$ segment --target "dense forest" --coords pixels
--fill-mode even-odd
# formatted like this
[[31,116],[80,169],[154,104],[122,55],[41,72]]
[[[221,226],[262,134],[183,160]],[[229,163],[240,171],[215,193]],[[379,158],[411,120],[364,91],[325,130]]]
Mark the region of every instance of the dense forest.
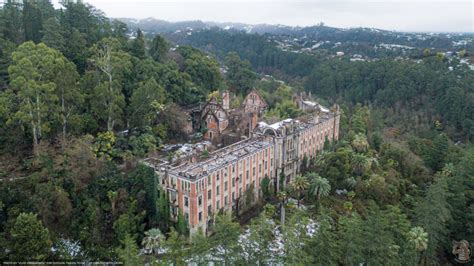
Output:
[[[6,1],[0,13],[0,261],[83,261],[106,260],[120,261],[127,265],[139,265],[145,262],[180,265],[192,262],[199,264],[214,261],[227,264],[350,265],[428,265],[454,263],[452,241],[474,240],[474,119],[474,72],[456,58],[450,58],[427,50],[413,58],[398,60],[388,57],[377,61],[355,62],[322,54],[301,54],[282,51],[263,36],[212,29],[193,34],[184,40],[168,40],[159,35],[148,35],[139,30],[130,30],[123,22],[108,19],[102,12],[89,5],[69,4],[57,10],[47,1],[30,2],[20,5]],[[213,236],[189,236],[186,222],[181,215],[177,222],[170,221],[167,195],[158,184],[155,171],[139,163],[140,159],[162,147],[164,143],[190,140],[183,130],[186,117],[183,109],[206,99],[211,94],[228,87],[234,95],[232,105],[237,106],[249,89],[256,88],[269,104],[265,119],[279,119],[298,116],[300,112],[291,100],[293,94],[302,91],[312,92],[323,104],[339,103],[343,110],[340,141],[329,144],[282,192],[274,193],[269,187],[269,179],[262,180],[261,212],[249,222],[240,224],[238,219],[223,214],[217,219]]]

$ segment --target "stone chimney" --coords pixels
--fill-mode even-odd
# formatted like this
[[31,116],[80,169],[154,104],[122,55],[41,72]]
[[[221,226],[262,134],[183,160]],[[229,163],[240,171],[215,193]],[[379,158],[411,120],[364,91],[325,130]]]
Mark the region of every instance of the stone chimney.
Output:
[[228,90],[224,90],[222,93],[221,98],[222,96],[222,105],[223,109],[227,111],[228,109],[229,111],[230,105],[230,95]]

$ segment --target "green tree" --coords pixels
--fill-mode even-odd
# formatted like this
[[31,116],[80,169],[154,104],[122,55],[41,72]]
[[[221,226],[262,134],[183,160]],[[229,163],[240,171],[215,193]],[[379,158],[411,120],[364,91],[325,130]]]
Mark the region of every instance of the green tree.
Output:
[[178,217],[176,224],[176,230],[180,235],[187,236],[188,234],[188,222],[185,218],[181,212],[179,210]]
[[44,227],[35,214],[29,213],[20,213],[16,219],[10,233],[10,258],[14,260],[19,260],[23,261],[27,260],[38,261],[46,260],[48,257],[52,243],[50,239],[49,231]]
[[93,146],[93,150],[97,157],[102,158],[106,158],[104,159],[111,160],[114,156],[114,145],[116,141],[116,138],[113,132],[108,131],[106,132],[102,132],[98,134],[94,144]]
[[414,210],[415,216],[415,224],[425,229],[425,230],[428,235],[428,245],[421,259],[425,263],[433,263],[438,260],[437,256],[438,252],[442,247],[442,244],[445,243],[448,232],[447,224],[451,218],[450,207],[447,201],[447,184],[446,177],[442,173],[438,173],[434,182],[428,189],[424,198],[418,202]]
[[249,231],[248,238],[242,241],[243,251],[248,255],[242,258],[247,264],[252,265],[266,265],[272,256],[271,249],[270,250],[272,243],[273,245],[274,237],[273,233],[274,225],[271,220],[267,219],[265,215],[261,215],[254,219],[253,219],[249,227]]
[[321,196],[328,196],[331,190],[331,186],[328,180],[314,173],[310,173],[306,176],[309,180],[310,185],[309,186],[309,194],[316,197],[316,198],[319,202]]
[[158,228],[153,228],[145,232],[145,235],[142,241],[142,244],[145,249],[147,253],[156,254],[158,254],[158,250],[163,246],[165,239],[165,237]]
[[289,216],[289,221],[281,226],[281,231],[283,243],[283,250],[281,259],[284,265],[311,265],[311,254],[308,253],[308,249],[301,247],[308,244],[309,240],[309,236],[307,233],[307,226],[309,223],[309,221],[302,211],[298,211]]
[[437,135],[433,141],[431,148],[429,151],[427,160],[427,164],[435,171],[441,170],[443,168],[446,158],[448,151],[449,145],[447,136],[443,133],[442,133],[438,135]]
[[26,41],[32,41],[36,43],[40,42],[42,37],[43,21],[41,12],[38,6],[35,2],[27,1],[23,2],[22,17],[25,36]]
[[311,256],[312,265],[337,265],[337,260],[339,256],[339,251],[336,240],[336,235],[333,226],[331,225],[331,221],[329,217],[323,215],[318,219],[319,225],[318,230],[315,237],[310,239],[307,247],[309,251],[308,252]]
[[185,58],[184,63],[184,72],[190,75],[192,82],[201,88],[205,94],[206,94],[220,88],[222,84],[222,79],[217,61],[200,51],[194,48],[188,47],[180,47],[178,50],[183,56]]
[[236,261],[236,257],[240,252],[240,247],[238,243],[238,239],[240,234],[240,228],[239,224],[233,221],[230,215],[225,214],[217,217],[215,228],[215,232],[211,239],[212,243],[216,247],[215,250],[214,255],[222,260],[226,266]]
[[200,232],[198,232],[192,236],[190,246],[190,253],[191,261],[195,262],[198,265],[206,265],[208,262],[208,254],[212,247],[210,238],[205,235],[204,233],[199,231]]
[[[56,87],[55,94],[59,101],[59,108],[58,112],[62,130],[63,143],[65,140],[66,142],[68,126],[71,124],[71,121],[77,121],[81,119],[80,117],[79,111],[82,106],[84,102],[84,97],[77,85],[77,82],[79,78],[79,74],[77,73],[75,65],[73,63],[66,60],[64,67],[61,68],[57,74],[56,81],[55,79]],[[77,124],[78,122],[74,123]]]
[[340,263],[347,265],[358,265],[364,261],[363,254],[364,247],[363,222],[364,222],[361,218],[357,213],[352,213],[348,216],[344,216],[339,219],[338,240],[338,246],[340,249]]
[[168,42],[163,37],[159,35],[155,35],[154,39],[153,37],[152,43],[150,49],[150,56],[157,62],[163,62],[165,59],[170,46]]
[[228,68],[227,77],[228,82],[231,87],[239,94],[246,95],[253,87],[257,76],[251,69],[251,65],[249,61],[245,60],[241,60],[238,54],[234,52],[230,52],[225,58],[225,63]]
[[303,176],[299,175],[297,176],[296,176],[291,180],[289,184],[292,191],[294,191],[297,195],[298,206],[300,206],[300,202],[303,197],[303,193],[308,189],[310,184],[309,183],[307,178]]
[[53,48],[62,52],[64,52],[66,48],[66,40],[64,37],[65,33],[64,30],[59,23],[59,22],[56,18],[52,17],[46,20],[43,25],[43,33],[42,42],[46,44],[49,47]]
[[159,192],[157,205],[158,207],[157,219],[159,228],[164,232],[168,231],[169,230],[170,206],[168,195],[164,189],[160,187],[158,192]]
[[181,235],[172,228],[168,235],[167,239],[164,243],[164,249],[165,247],[168,251],[164,254],[164,258],[168,263],[172,263],[174,265],[185,265],[185,259],[187,256],[187,251],[185,248],[185,241],[184,236]]
[[142,263],[142,259],[139,253],[139,249],[135,241],[131,236],[127,234],[123,240],[121,242],[121,247],[120,247],[116,249],[116,253],[120,261],[125,265],[141,265]]
[[156,117],[159,112],[163,111],[166,98],[166,92],[162,86],[158,84],[154,78],[150,78],[150,79],[143,83],[134,91],[130,100],[130,104],[128,108],[128,120],[127,124],[133,126],[142,126],[151,125],[151,123]]
[[12,55],[13,62],[9,69],[12,90],[16,95],[19,105],[16,114],[17,119],[31,128],[35,154],[38,155],[37,148],[44,134],[50,131],[51,127],[51,118],[58,109],[58,98],[55,92],[57,86],[56,82],[57,74],[65,69],[67,63],[65,58],[57,51],[48,47],[43,44],[36,45],[32,42],[26,42],[17,48],[17,49]]
[[136,35],[135,40],[134,38],[131,44],[130,51],[132,55],[140,59],[144,59],[146,55],[145,39],[143,33],[140,29],[138,29]]
[[92,106],[95,113],[98,117],[106,121],[106,127],[108,131],[112,131],[116,123],[121,117],[122,112],[125,105],[125,99],[122,91],[124,79],[126,74],[129,73],[132,67],[130,55],[120,50],[120,44],[117,39],[109,38],[105,38],[98,43],[92,48],[93,56],[93,61],[98,70],[105,76],[105,81],[100,82],[94,89]]

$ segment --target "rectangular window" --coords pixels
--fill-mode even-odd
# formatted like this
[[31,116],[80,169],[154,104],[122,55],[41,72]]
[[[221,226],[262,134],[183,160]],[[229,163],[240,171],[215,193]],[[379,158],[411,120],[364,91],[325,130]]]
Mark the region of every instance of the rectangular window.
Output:
[[208,186],[212,185],[211,184],[211,176],[209,176],[208,179]]
[[202,204],[202,196],[199,196],[198,199],[198,203],[200,207]]
[[232,187],[235,187],[235,180],[236,179],[232,178]]
[[220,177],[219,173],[217,173],[216,180],[219,181],[219,175]]
[[239,188],[239,196],[243,195],[242,194],[242,188]]
[[219,210],[220,208],[220,201],[216,201],[216,209]]
[[212,212],[212,206],[210,205],[208,205],[208,217]]
[[220,195],[220,188],[218,185],[216,188],[216,195]]
[[187,207],[189,205],[188,201],[188,197],[184,196],[184,205]]
[[[247,170],[246,173],[246,178],[248,181],[249,177],[249,170]],[[254,169],[255,169],[255,168],[254,167]]]
[[232,173],[235,173],[235,164],[233,164],[232,167]]
[[252,176],[254,177],[256,173],[256,170],[254,166],[253,168],[253,172]]
[[263,165],[259,164],[259,173],[263,172],[262,171],[262,166]]
[[228,203],[228,196],[225,196],[224,201],[224,205],[227,205]]
[[228,181],[225,181],[224,184],[224,190],[227,191],[228,189]]
[[212,196],[212,194],[211,190],[208,190],[208,200],[210,200]]
[[[239,176],[239,183],[242,183],[242,180],[243,178],[241,173]],[[248,173],[248,171],[246,172]],[[249,174],[247,174],[247,175],[248,175]]]
[[199,214],[199,221],[202,221],[202,212],[199,212],[198,216]]
[[232,201],[236,200],[235,199],[235,192],[232,192]]
[[186,212],[184,216],[186,221],[189,221],[189,214],[187,213]]

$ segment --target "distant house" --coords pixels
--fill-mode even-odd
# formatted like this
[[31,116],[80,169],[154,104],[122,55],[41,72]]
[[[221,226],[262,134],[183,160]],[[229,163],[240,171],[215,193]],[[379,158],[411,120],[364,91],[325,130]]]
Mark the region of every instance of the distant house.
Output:
[[244,111],[246,113],[255,113],[259,115],[260,115],[266,110],[267,106],[267,104],[264,99],[260,96],[256,90],[252,90],[245,98],[242,105],[243,105]]
[[338,57],[343,56],[344,56],[344,52],[340,51],[338,51],[337,53],[336,51],[336,56],[340,56]]
[[212,140],[217,137],[226,129],[229,124],[228,114],[226,109],[222,106],[229,106],[228,102],[221,105],[214,96],[205,104],[201,111],[201,117],[202,125],[207,129],[203,137],[203,138],[208,140]]

